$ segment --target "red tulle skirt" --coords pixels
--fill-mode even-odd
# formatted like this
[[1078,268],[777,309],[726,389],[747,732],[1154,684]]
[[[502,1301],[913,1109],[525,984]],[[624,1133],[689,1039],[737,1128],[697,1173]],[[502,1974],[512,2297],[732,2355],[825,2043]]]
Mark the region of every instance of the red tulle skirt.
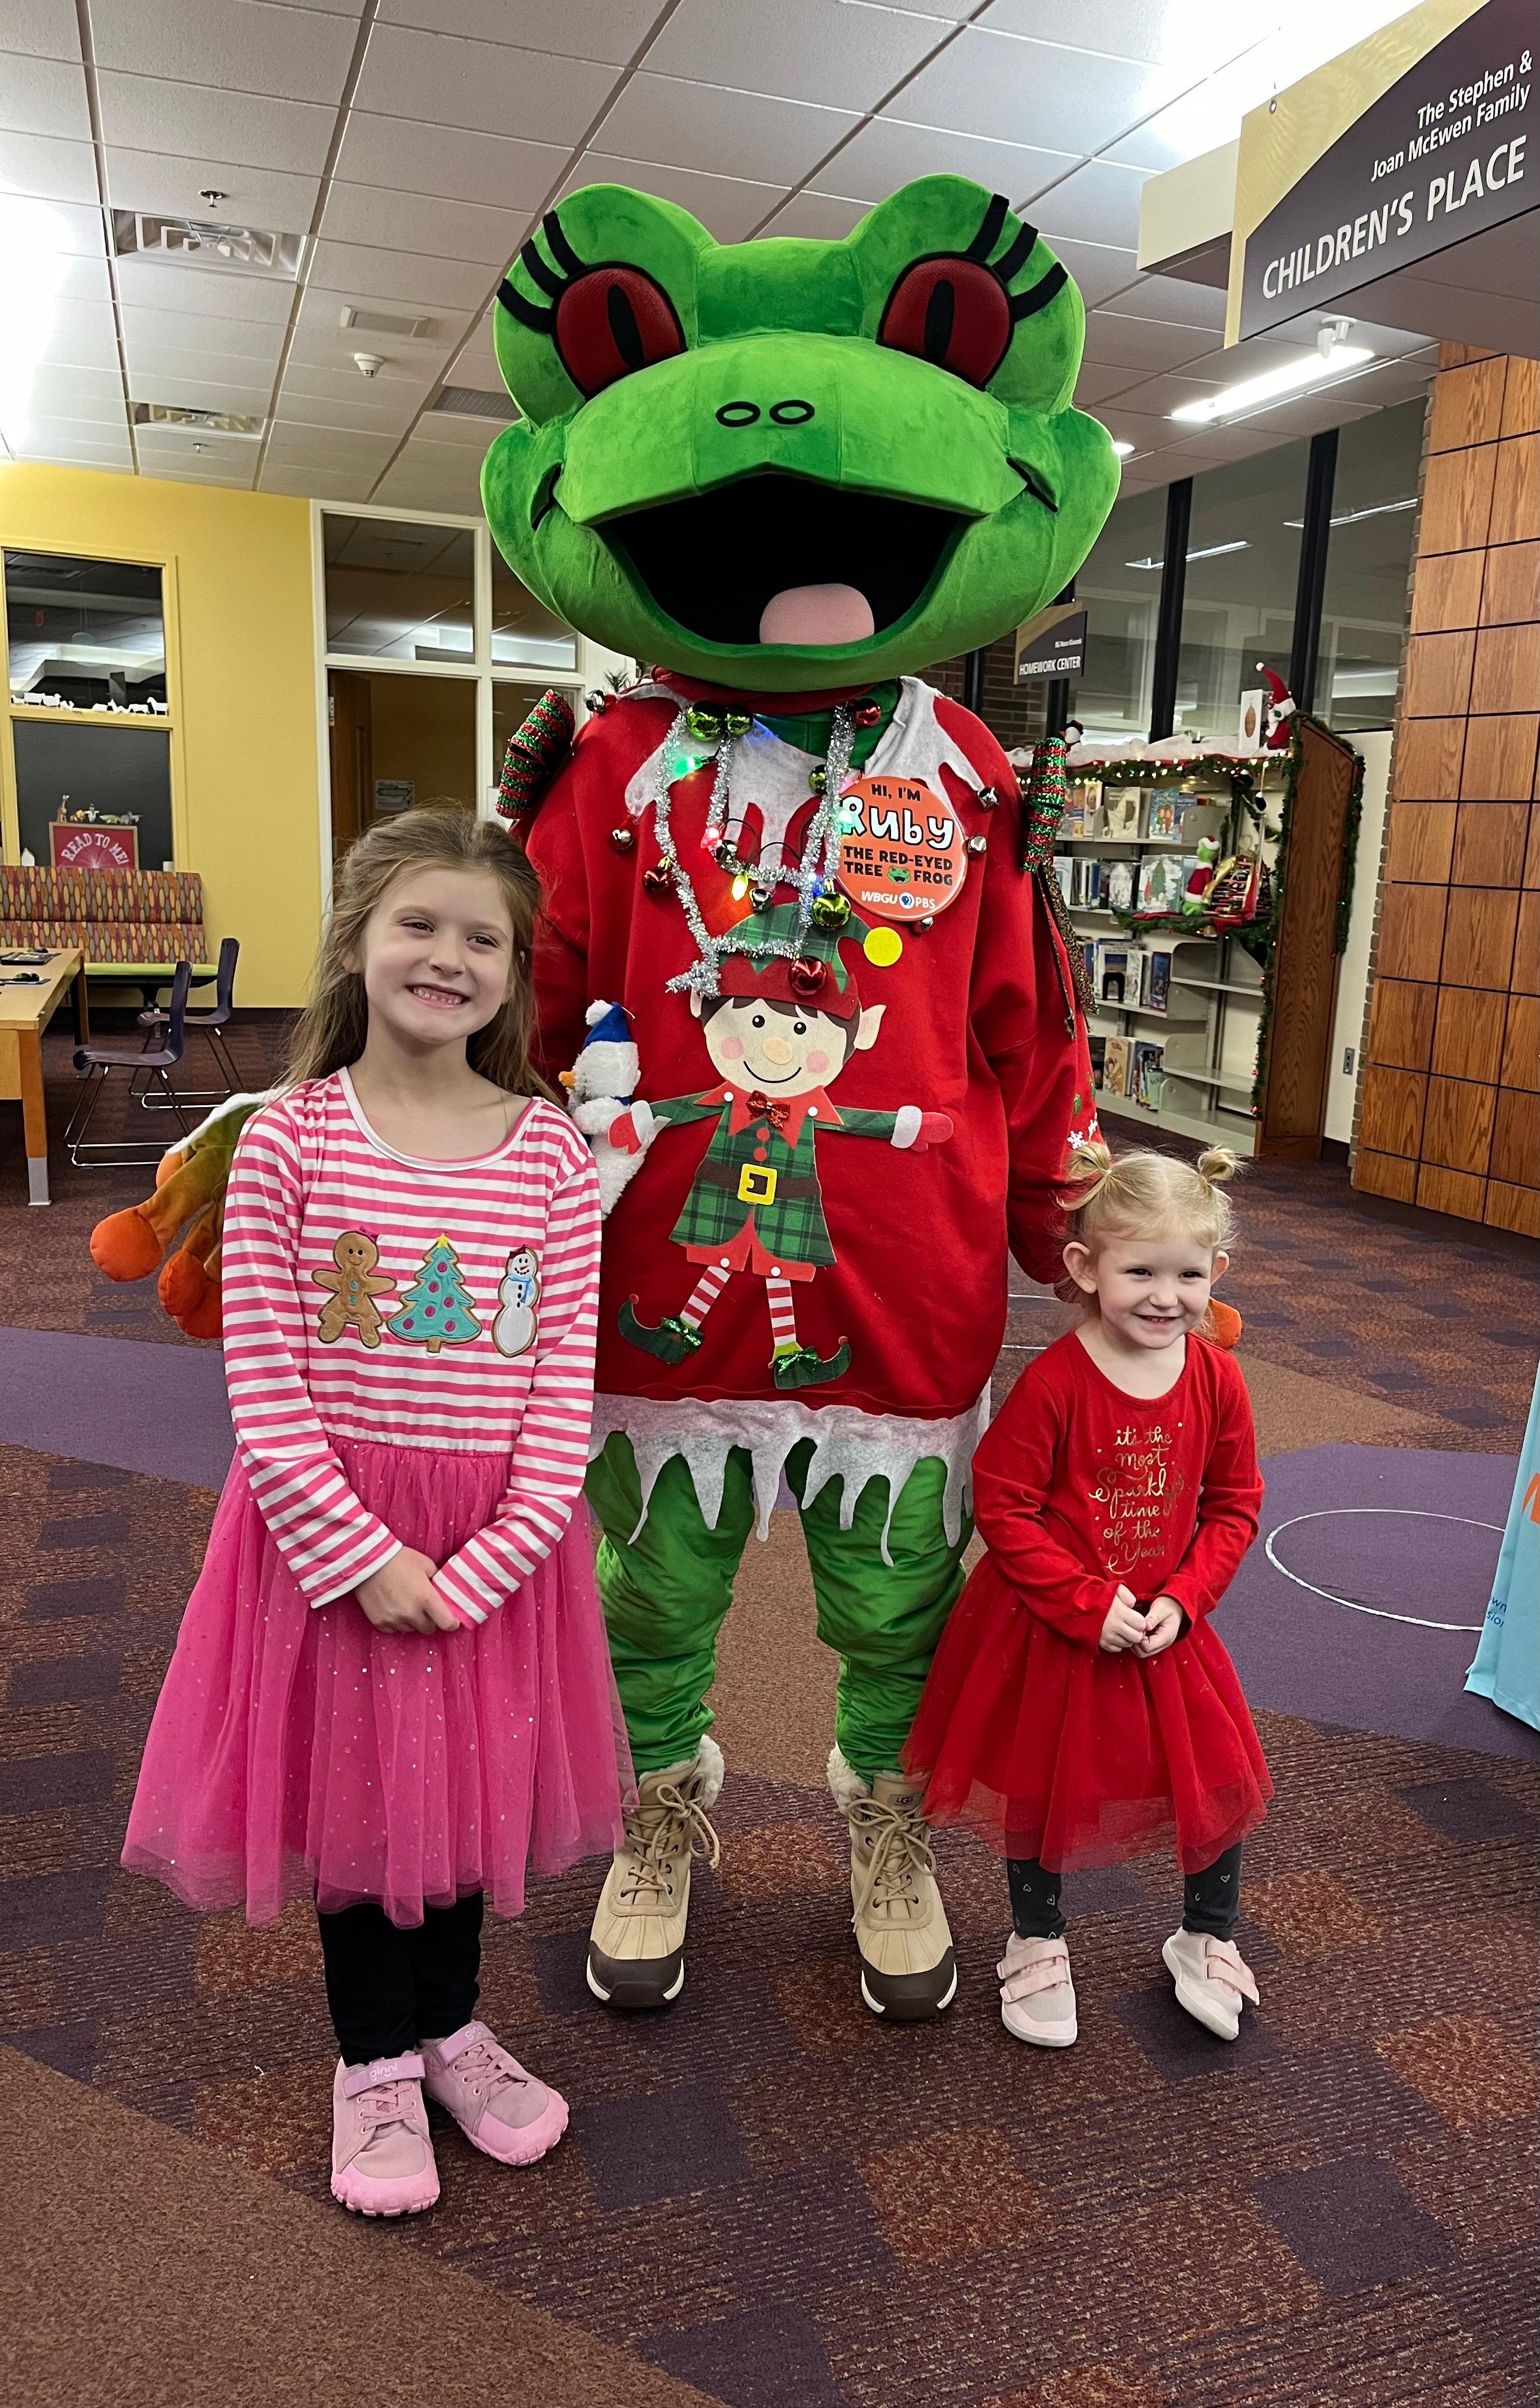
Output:
[[1233,1661],[1206,1621],[1200,1621],[1162,1655],[1148,1661],[1076,1643],[1036,1617],[987,1557],[973,1572],[943,1634],[905,1756],[906,1769],[928,1779],[926,1814],[939,1825],[965,1825],[1005,1856],[1037,1859],[1054,1871],[1104,1866],[1170,1847],[1186,1873],[1204,1870],[1262,1819],[1273,1785]]
[[[192,1907],[215,1910],[244,1902],[250,1923],[270,1922],[289,1898],[314,1893],[322,1912],[373,1899],[400,1926],[421,1924],[424,1910],[478,1890],[504,1915],[522,1911],[526,1868],[551,1872],[617,1843],[631,1769],[593,1577],[587,1515],[580,1503],[561,1545],[484,1626],[441,1636],[379,1633],[350,1596],[313,1609],[288,1571],[237,1460],[228,1477],[149,1735],[122,1854],[124,1867],[161,1879]],[[441,1562],[492,1519],[506,1485],[507,1456],[334,1442],[354,1493],[406,1544]]]

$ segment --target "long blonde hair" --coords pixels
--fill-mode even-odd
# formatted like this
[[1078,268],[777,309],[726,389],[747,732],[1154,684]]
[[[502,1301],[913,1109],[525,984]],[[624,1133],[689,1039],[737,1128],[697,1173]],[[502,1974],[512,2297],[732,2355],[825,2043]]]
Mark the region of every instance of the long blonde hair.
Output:
[[286,1078],[293,1083],[321,1079],[356,1061],[364,1051],[368,1026],[368,1008],[363,973],[348,965],[358,958],[367,923],[391,886],[407,871],[440,869],[490,873],[498,883],[512,927],[513,972],[508,995],[492,1020],[467,1040],[466,1058],[478,1073],[506,1092],[551,1096],[551,1089],[533,1068],[530,1055],[534,1011],[531,957],[535,923],[541,898],[538,879],[522,848],[500,828],[454,808],[417,808],[370,828],[352,845],[339,865],[329,918],[319,951],[310,1001],[292,1032]]
[[[1179,1235],[1214,1253],[1229,1249],[1233,1226],[1232,1207],[1222,1189],[1237,1170],[1237,1157],[1229,1148],[1213,1147],[1200,1155],[1195,1165],[1146,1148],[1114,1155],[1104,1140],[1077,1140],[1072,1148],[1060,1206],[1064,1217],[1064,1240],[1092,1248],[1108,1236]],[[1057,1290],[1066,1299],[1095,1306],[1067,1275]]]

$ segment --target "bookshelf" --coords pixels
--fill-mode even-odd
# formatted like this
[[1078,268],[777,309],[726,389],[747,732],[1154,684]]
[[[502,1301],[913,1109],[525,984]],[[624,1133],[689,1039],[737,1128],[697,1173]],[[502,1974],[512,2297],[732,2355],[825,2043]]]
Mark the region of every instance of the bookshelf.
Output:
[[[1240,1156],[1318,1159],[1322,1137],[1332,1020],[1354,867],[1362,760],[1312,715],[1294,713],[1289,750],[1244,760],[1219,753],[1174,762],[1145,754],[1120,762],[1071,761],[1068,808],[1055,846],[1055,867],[1098,1000],[1087,1025],[1098,1070],[1097,1108],[1143,1128],[1230,1146]],[[1221,861],[1260,853],[1272,885],[1267,911],[1242,927],[1216,927],[1204,908],[1186,913],[1181,900],[1201,838],[1212,840]]]

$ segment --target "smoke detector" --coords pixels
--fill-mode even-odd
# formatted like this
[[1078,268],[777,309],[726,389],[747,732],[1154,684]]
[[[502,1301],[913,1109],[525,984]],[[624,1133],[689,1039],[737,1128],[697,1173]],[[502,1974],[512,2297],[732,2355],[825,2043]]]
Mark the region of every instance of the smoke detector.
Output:
[[354,365],[365,379],[374,379],[385,363],[380,355],[362,351],[353,353]]
[[244,270],[292,280],[297,276],[305,237],[208,220],[176,218],[120,210],[113,212],[113,245],[118,257],[139,255],[226,270]]

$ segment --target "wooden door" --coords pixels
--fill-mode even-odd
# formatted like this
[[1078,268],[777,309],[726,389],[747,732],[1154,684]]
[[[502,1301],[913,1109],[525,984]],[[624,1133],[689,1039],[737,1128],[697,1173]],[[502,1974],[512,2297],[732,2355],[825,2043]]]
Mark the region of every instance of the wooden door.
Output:
[[372,812],[372,686],[366,676],[332,669],[328,674],[331,802],[334,860],[339,858],[370,823]]
[[1266,1082],[1257,1151],[1262,1158],[1319,1159],[1321,1148],[1339,965],[1335,939],[1357,755],[1350,747],[1313,721],[1301,720],[1297,737],[1305,752],[1292,798],[1288,833],[1281,920],[1272,968],[1273,996]]

